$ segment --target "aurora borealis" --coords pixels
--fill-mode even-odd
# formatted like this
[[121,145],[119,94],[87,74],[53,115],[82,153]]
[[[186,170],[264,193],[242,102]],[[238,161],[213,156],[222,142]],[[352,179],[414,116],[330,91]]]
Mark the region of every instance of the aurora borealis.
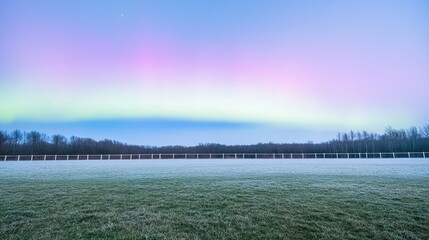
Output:
[[98,139],[109,138],[131,143],[152,145],[181,144],[186,145],[207,142],[242,144],[261,142],[323,141],[335,136],[336,131],[359,130],[382,131],[388,125],[398,128],[429,123],[428,93],[429,84],[429,2],[421,0],[383,1],[200,1],[192,0],[104,1],[100,0],[48,1],[1,0],[0,6],[0,129],[11,130],[16,128],[61,134],[86,136]]

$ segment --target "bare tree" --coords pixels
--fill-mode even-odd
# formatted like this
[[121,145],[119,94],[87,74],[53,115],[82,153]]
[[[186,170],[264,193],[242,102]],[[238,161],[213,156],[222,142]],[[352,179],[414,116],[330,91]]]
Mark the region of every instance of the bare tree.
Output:
[[409,139],[411,146],[411,151],[415,151],[417,139],[421,136],[420,135],[418,131],[417,127],[414,126],[407,129],[408,140]]
[[8,136],[7,132],[3,131],[0,131],[0,153],[5,154],[6,152],[6,144],[8,141],[9,136]]
[[42,153],[43,147],[43,146],[47,144],[49,139],[48,138],[45,134],[40,133],[36,131],[32,131],[26,134],[26,142],[29,146],[31,150],[31,154],[38,153]]
[[63,152],[63,148],[66,146],[67,142],[67,138],[64,136],[58,134],[51,136],[51,139],[53,150],[55,153],[59,153]]
[[411,127],[407,130],[408,138],[412,139],[416,139],[420,137],[420,135],[417,127],[413,126],[414,127]]
[[18,149],[19,145],[22,141],[23,139],[23,135],[21,131],[19,130],[13,130],[9,135],[9,140],[11,144],[13,149],[13,153],[16,153]]
[[423,138],[429,138],[429,124],[427,124],[422,127],[420,129],[421,134]]
[[9,133],[0,130],[0,154],[16,154],[16,149],[19,149],[19,154],[108,154],[131,153],[245,153],[320,153],[325,152],[340,153],[363,152],[406,151],[429,152],[429,124],[420,128],[412,127],[406,130],[402,129],[398,130],[388,127],[383,135],[379,135],[375,133],[349,131],[349,133],[338,134],[335,139],[322,143],[289,143],[291,144],[262,143],[251,145],[235,145],[231,146],[212,143],[200,144],[196,146],[187,147],[183,146],[167,146],[163,147],[128,145],[117,141],[107,140],[98,141],[88,138],[71,137],[69,141],[62,135],[54,135],[50,138],[44,134],[34,131],[28,133],[17,131]]
[[348,145],[349,137],[347,133],[344,133],[342,139],[343,143],[344,141],[345,147],[345,152],[348,153]]

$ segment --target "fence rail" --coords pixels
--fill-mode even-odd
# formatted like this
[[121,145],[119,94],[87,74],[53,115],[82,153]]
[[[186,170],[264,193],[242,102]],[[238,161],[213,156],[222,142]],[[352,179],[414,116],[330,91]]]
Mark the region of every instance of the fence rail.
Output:
[[335,159],[344,158],[348,159],[369,158],[429,158],[429,152],[381,152],[377,153],[183,153],[161,154],[100,154],[78,155],[0,155],[0,161],[46,161],[69,160],[133,160],[156,159],[301,159]]

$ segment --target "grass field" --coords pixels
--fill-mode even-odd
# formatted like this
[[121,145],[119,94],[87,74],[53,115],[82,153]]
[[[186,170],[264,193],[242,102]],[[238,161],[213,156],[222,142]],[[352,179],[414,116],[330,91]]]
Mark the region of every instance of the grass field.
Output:
[[12,171],[3,165],[0,176],[0,239],[73,239],[80,238],[131,239],[289,239],[429,239],[429,178],[425,171],[419,175],[381,175],[301,173],[281,172],[258,174],[251,173],[235,174],[202,174],[198,176],[166,174],[148,177],[128,176],[124,171],[114,176],[111,171],[102,170],[92,175],[60,177],[59,173],[43,172],[35,177]]

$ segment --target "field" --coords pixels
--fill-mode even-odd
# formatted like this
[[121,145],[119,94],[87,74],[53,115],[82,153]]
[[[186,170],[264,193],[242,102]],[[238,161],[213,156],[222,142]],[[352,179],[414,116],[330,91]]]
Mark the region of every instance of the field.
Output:
[[424,159],[353,159],[321,160],[313,159],[279,160],[271,159],[247,160],[150,160],[128,161],[68,161],[46,162],[0,162],[0,239],[74,239],[78,238],[155,239],[296,239],[429,239],[429,161]]

